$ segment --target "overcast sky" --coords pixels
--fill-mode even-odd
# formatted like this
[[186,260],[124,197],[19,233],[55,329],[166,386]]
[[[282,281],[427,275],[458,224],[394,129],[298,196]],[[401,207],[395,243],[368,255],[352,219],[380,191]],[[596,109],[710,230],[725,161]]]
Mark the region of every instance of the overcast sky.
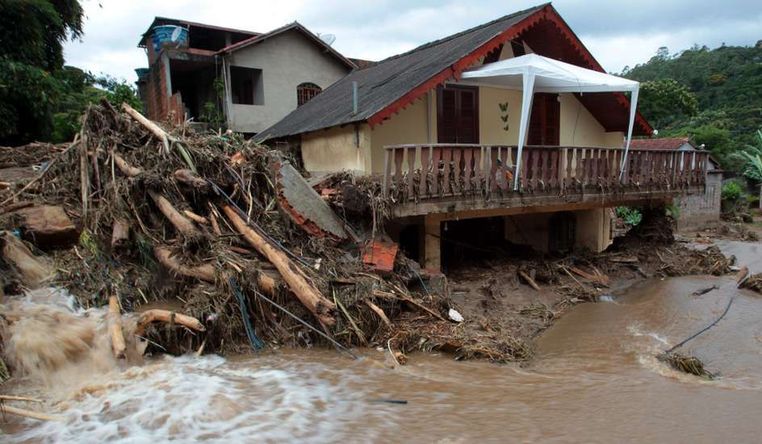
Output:
[[[83,0],[86,12],[85,33],[82,41],[69,42],[65,47],[66,63],[97,73],[104,73],[131,81],[137,80],[133,68],[147,66],[146,55],[137,46],[140,35],[148,28],[154,16],[162,16],[260,32],[264,32],[297,20],[314,32],[335,34],[337,38],[333,46],[346,56],[377,60],[542,2],[535,0],[503,1],[481,0],[376,0],[372,1],[328,0]],[[721,45],[752,45],[762,38],[762,0],[646,0],[621,2],[612,0],[557,0],[553,5],[608,72],[619,72],[626,66],[647,61],[660,46],[667,46],[672,53],[697,44],[713,47]]]

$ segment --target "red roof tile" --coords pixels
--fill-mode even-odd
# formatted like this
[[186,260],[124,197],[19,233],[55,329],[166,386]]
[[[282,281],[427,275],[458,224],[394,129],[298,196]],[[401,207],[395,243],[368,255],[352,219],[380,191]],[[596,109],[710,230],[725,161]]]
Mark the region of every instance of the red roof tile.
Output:
[[657,150],[677,150],[685,144],[687,143],[691,143],[688,137],[681,137],[677,138],[667,138],[645,139],[632,139],[630,147],[634,149]]

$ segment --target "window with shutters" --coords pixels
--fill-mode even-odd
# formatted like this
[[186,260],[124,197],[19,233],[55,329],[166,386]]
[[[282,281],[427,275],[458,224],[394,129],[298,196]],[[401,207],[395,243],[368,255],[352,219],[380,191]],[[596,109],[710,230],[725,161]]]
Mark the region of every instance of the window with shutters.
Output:
[[310,100],[321,92],[322,90],[319,86],[313,83],[302,83],[297,86],[297,107],[301,106]]
[[560,137],[560,105],[557,94],[543,93],[535,93],[533,99],[527,145],[543,145],[558,146]]
[[478,88],[462,86],[449,86],[437,88],[437,130],[439,143],[479,143],[478,96]]

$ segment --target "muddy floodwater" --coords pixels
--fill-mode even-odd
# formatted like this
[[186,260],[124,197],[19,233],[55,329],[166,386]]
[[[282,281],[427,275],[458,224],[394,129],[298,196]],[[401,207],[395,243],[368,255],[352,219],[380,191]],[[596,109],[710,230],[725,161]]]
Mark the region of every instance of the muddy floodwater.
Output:
[[[321,442],[347,440],[351,442],[390,441],[457,442],[491,441],[596,442],[758,442],[762,431],[762,296],[735,288],[734,278],[700,276],[650,280],[612,294],[605,302],[577,305],[539,339],[536,359],[524,367],[483,362],[456,362],[446,355],[412,354],[407,365],[393,370],[383,365],[387,356],[382,351],[366,351],[360,361],[326,350],[288,351],[225,359],[216,356],[163,358],[116,373],[83,375],[79,383],[55,387],[54,393],[60,401],[47,407],[63,420],[45,423],[6,417],[4,442],[157,442],[173,438],[180,441],[282,441]],[[720,315],[732,296],[736,296],[727,316],[715,327],[687,344],[683,350],[702,359],[710,371],[721,373],[719,379],[710,381],[672,371],[654,356],[697,331]],[[760,244],[723,241],[718,245],[756,272],[762,271]],[[714,285],[720,288],[697,297],[692,292]],[[11,391],[28,394],[36,390],[22,384]]]

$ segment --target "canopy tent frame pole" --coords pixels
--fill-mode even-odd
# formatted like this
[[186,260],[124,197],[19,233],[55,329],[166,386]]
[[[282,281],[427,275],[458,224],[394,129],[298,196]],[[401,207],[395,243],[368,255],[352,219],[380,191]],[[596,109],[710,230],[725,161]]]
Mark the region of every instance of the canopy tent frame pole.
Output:
[[624,152],[621,165],[620,166],[620,174],[619,181],[622,182],[626,168],[629,149],[631,143],[632,135],[636,113],[639,93],[639,85],[637,85],[632,89],[630,101],[630,111],[627,135]]
[[514,191],[518,191],[519,185],[523,149],[527,139],[527,127],[531,113],[533,102],[535,74],[532,68],[528,67],[524,72],[522,76],[523,89],[522,92],[522,104],[520,122],[517,154],[515,163],[514,180]]

